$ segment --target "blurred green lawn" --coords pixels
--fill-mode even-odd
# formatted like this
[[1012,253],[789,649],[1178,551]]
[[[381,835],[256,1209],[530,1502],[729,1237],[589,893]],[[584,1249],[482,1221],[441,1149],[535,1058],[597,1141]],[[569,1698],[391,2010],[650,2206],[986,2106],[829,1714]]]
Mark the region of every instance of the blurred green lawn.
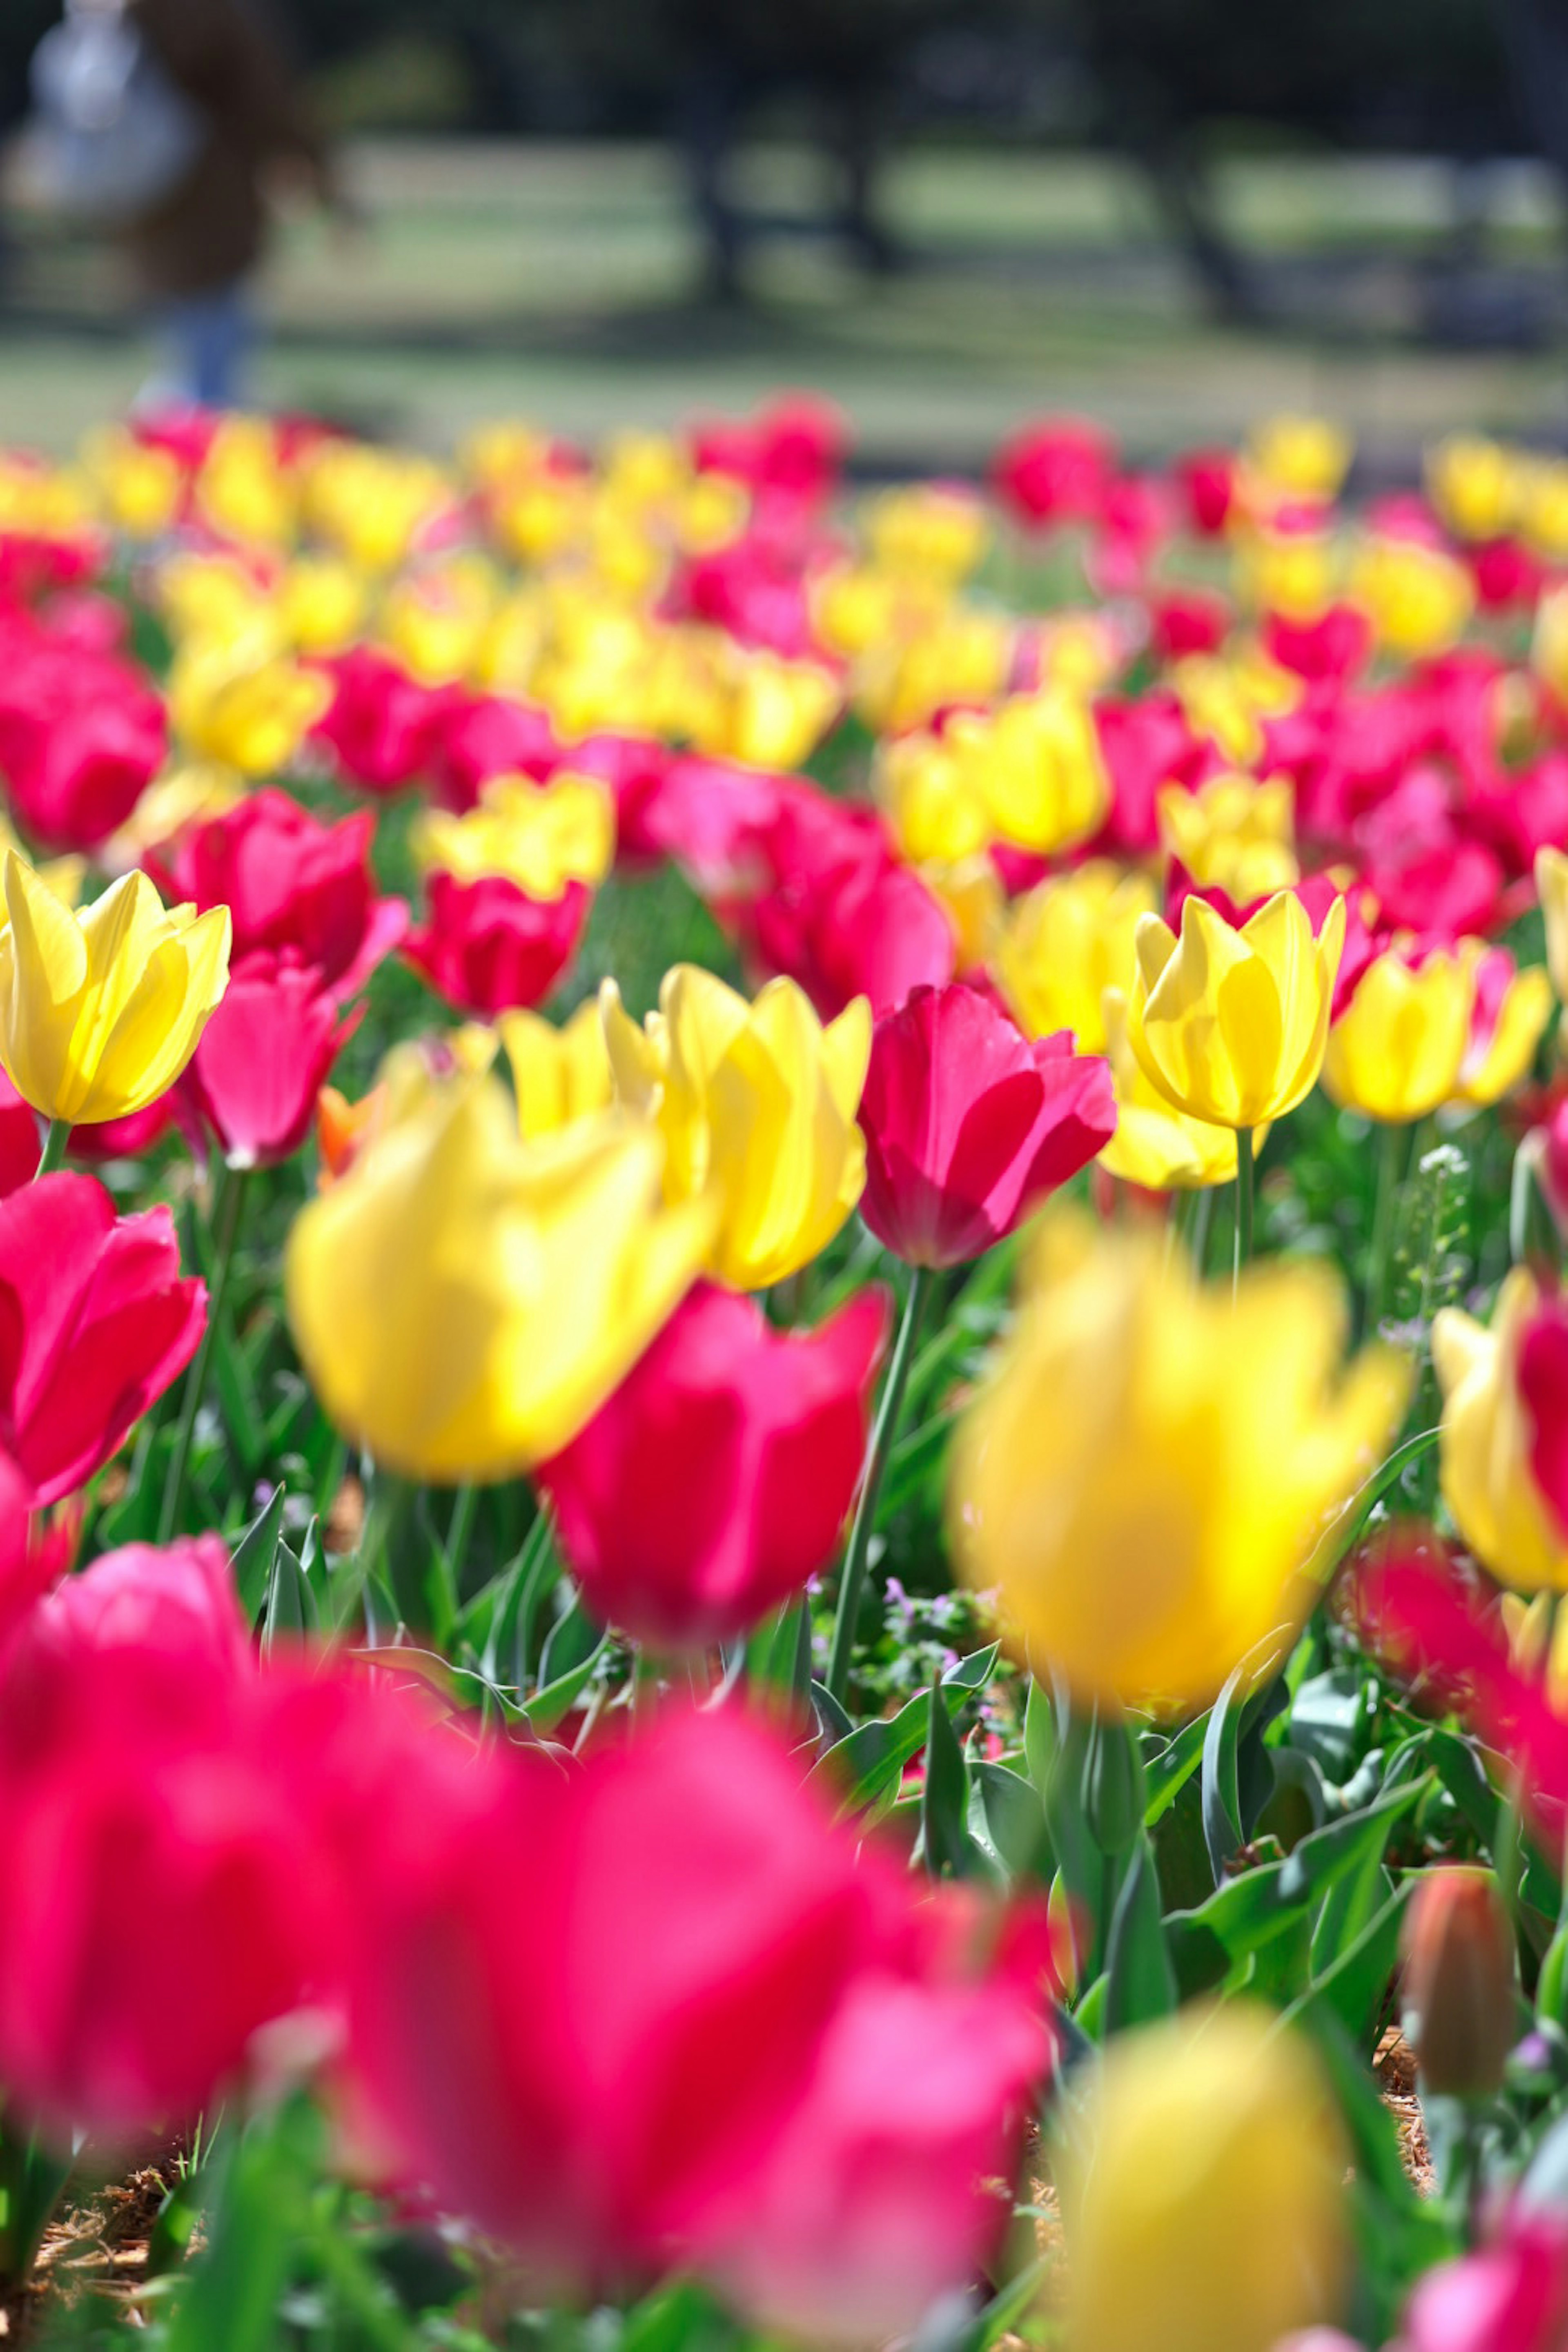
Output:
[[[589,437],[617,423],[743,407],[780,383],[812,384],[846,404],[869,461],[884,467],[972,468],[1022,415],[1062,405],[1098,410],[1143,455],[1241,432],[1261,411],[1321,405],[1352,423],[1373,460],[1398,470],[1426,437],[1458,425],[1564,438],[1563,345],[1528,355],[1429,351],[1418,341],[1416,270],[1446,239],[1452,190],[1443,170],[1418,163],[1253,157],[1226,168],[1224,206],[1298,322],[1268,335],[1208,324],[1135,176],[1110,161],[1005,151],[911,152],[888,173],[885,214],[920,264],[879,280],[859,277],[829,241],[802,236],[772,243],[752,263],[745,307],[717,310],[700,299],[700,265],[676,156],[654,146],[558,146],[378,141],[354,148],[350,167],[373,224],[353,242],[301,221],[286,229],[268,294],[275,332],[260,379],[266,398],[437,444],[483,418],[513,414]],[[126,403],[150,366],[110,259],[21,227],[13,313],[0,312],[0,438],[63,451],[87,425]],[[1489,236],[1490,257],[1561,318],[1568,290],[1552,205],[1538,174],[1507,173]],[[752,148],[740,172],[748,194],[770,213],[805,218],[823,206],[822,167],[800,149]]]

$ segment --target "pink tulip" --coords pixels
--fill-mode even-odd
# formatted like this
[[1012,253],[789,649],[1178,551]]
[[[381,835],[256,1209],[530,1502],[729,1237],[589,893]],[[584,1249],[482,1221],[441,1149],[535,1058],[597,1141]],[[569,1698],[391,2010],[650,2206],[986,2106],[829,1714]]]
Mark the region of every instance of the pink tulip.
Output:
[[357,1024],[357,1014],[341,1021],[335,998],[322,991],[318,974],[291,958],[263,950],[249,954],[233,970],[225,996],[204,1031],[181,1087],[201,1122],[215,1136],[227,1164],[239,1170],[278,1163],[293,1157],[310,1130],[319,1094],[340,1051]]
[[0,1202],[0,1434],[46,1506],[77,1491],[113,1455],[142,1415],[184,1370],[199,1342],[207,1314],[205,1285],[180,1278],[178,1244],[166,1206],[117,1220],[110,1195],[90,1177],[66,1172],[42,1179]]
[[1076,1055],[1069,1033],[1030,1042],[992,999],[959,982],[942,989],[916,987],[900,1009],[878,1022],[859,1118],[867,1143],[867,1181],[860,1210],[883,1244],[912,1264],[945,1267],[975,1258],[1010,1234],[1034,1207],[1090,1161],[1115,1132],[1116,1108],[1109,1066],[1102,1057]]
[[862,1292],[814,1333],[778,1331],[753,1300],[705,1286],[692,1292],[616,1393],[575,1440],[537,1475],[555,1510],[561,1543],[595,1616],[659,1649],[699,1647],[735,1636],[799,1593],[834,1554],[865,1463],[871,1386],[887,1335],[887,1301],[879,1291]]
[[536,900],[510,880],[494,876],[466,883],[447,873],[436,873],[429,881],[429,919],[405,942],[404,956],[445,1000],[460,1011],[486,1019],[503,1010],[537,1005],[557,982],[577,948],[593,898],[582,882],[569,881],[559,898]]

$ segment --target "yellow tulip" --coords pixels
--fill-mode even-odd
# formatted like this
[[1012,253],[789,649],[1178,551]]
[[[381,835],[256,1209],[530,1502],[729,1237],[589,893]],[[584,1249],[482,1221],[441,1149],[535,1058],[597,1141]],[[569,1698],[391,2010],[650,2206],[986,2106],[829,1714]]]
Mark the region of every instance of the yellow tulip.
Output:
[[287,1312],[305,1370],[331,1419],[398,1475],[446,1484],[510,1477],[559,1450],[586,1423],[655,1336],[699,1272],[713,1216],[705,1202],[665,1207],[661,1196],[662,1143],[655,1131],[610,1113],[538,1144],[521,1139],[510,1096],[495,1077],[454,1079],[373,1139],[339,1180],[304,1208],[291,1230],[284,1262]]
[[[1128,1042],[1126,999],[1120,991],[1107,990],[1104,1001],[1105,1050],[1110,1065],[1118,1113],[1116,1132],[1099,1155],[1100,1164],[1116,1179],[1155,1192],[1198,1190],[1235,1181],[1237,1174],[1237,1148],[1235,1129],[1192,1118],[1173,1107],[1148,1078]],[[1263,1131],[1254,1137],[1260,1149]]]
[[1014,660],[1016,624],[1002,614],[946,604],[923,616],[908,632],[869,645],[856,673],[856,703],[867,723],[879,732],[893,732],[926,725],[945,704],[989,703],[1002,692]]
[[616,833],[614,803],[605,787],[596,779],[561,771],[547,785],[536,785],[524,777],[498,777],[485,785],[478,807],[461,817],[434,808],[422,814],[412,831],[412,846],[422,871],[444,871],[467,883],[496,875],[510,880],[533,899],[555,900],[574,880],[596,888],[613,864]]
[[1526,534],[1532,546],[1547,558],[1557,561],[1568,553],[1568,461],[1536,458],[1525,465],[1521,490],[1521,510]]
[[1237,929],[1196,896],[1184,901],[1179,939],[1158,915],[1144,916],[1136,931],[1136,974],[1129,1008],[1129,1035],[1134,1053],[1153,1084],[1175,1108],[1192,1116],[1240,1130],[1284,1116],[1311,1091],[1322,1065],[1344,929],[1344,901],[1336,898],[1316,940],[1306,909],[1295,896],[1280,892]]
[[1291,500],[1330,501],[1339,494],[1353,454],[1353,440],[1342,427],[1321,416],[1279,414],[1261,424],[1250,437],[1250,459],[1270,490]]
[[[79,905],[87,871],[87,860],[79,855],[68,854],[38,865],[34,870],[63,906],[73,908]],[[24,856],[22,846],[9,818],[0,810],[0,863],[8,852]],[[8,920],[4,906],[0,904],[0,926]],[[100,863],[107,863],[103,851],[100,851]]]
[[1104,1051],[1103,1000],[1108,987],[1128,992],[1133,985],[1137,927],[1157,904],[1153,886],[1144,875],[1125,871],[1107,860],[1093,860],[1039,884],[1010,910],[994,956],[997,982],[1015,1017],[1029,1036],[1038,1037],[1070,1029],[1081,1053]]
[[785,660],[770,653],[736,653],[721,702],[694,729],[695,748],[708,754],[764,768],[793,771],[810,756],[837,716],[842,704],[842,690],[836,676],[816,663]]
[[615,982],[605,982],[600,1001],[616,1098],[626,1108],[657,1122],[666,1138],[665,1188],[671,1202],[708,1196],[719,1204],[708,1269],[736,1290],[759,1290],[784,1279],[815,1258],[837,1234],[858,1202],[865,1181],[865,1142],[855,1122],[870,1054],[870,1005],[861,997],[825,1028],[795,982],[775,980],[751,1004],[708,971],[683,964],[666,975],[658,1010],[640,1029],[624,1011]]
[[468,679],[477,662],[499,599],[499,585],[488,564],[466,556],[394,582],[387,590],[382,608],[380,635],[384,645],[416,679],[432,686]]
[[1462,1065],[1455,1101],[1474,1108],[1493,1108],[1528,1077],[1552,1010],[1552,986],[1546,969],[1534,965],[1510,973],[1497,1008],[1490,1032],[1478,1050],[1473,1042]]
[[500,1014],[497,1024],[512,1072],[521,1133],[530,1141],[552,1133],[612,1105],[614,1089],[599,1006],[590,998],[560,1028],[531,1012],[518,1010]]
[[978,971],[990,962],[1002,932],[1005,898],[1000,877],[989,856],[982,853],[952,862],[931,860],[919,865],[920,876],[945,912],[954,937],[956,966],[960,972]]
[[928,576],[949,587],[956,586],[981,562],[990,539],[990,520],[981,498],[967,488],[938,483],[923,483],[885,491],[870,502],[865,512],[866,536],[877,563],[892,572]]
[[1400,1422],[1409,1381],[1402,1359],[1379,1346],[1341,1371],[1346,1318],[1339,1283],[1321,1263],[1270,1261],[1244,1269],[1236,1286],[1199,1286],[1184,1257],[1152,1233],[1112,1234],[1058,1217],[1047,1221],[1036,1245],[1017,1317],[994,1376],[961,1425],[948,1483],[949,1521],[961,1573],[976,1591],[996,1593],[1004,1633],[1036,1673],[1058,1672],[1083,1698],[1185,1716],[1209,1704],[1237,1667],[1282,1656],[1320,1593],[1313,1555],[1336,1514],[1375,1465]]
[[1157,812],[1161,843],[1167,855],[1179,862],[1200,889],[1219,888],[1237,905],[1248,904],[1293,885],[1300,877],[1294,845],[1293,788],[1289,777],[1278,776],[1260,782],[1242,773],[1222,773],[1206,780],[1194,793],[1177,784],[1166,785],[1158,794]]
[[1518,517],[1522,473],[1518,458],[1505,446],[1479,436],[1449,435],[1427,454],[1426,470],[1429,495],[1443,520],[1461,538],[1482,542],[1497,539],[1511,530]]
[[1266,743],[1261,720],[1289,711],[1301,698],[1301,681],[1259,655],[1245,658],[1237,656],[1190,655],[1173,665],[1170,677],[1191,730],[1211,740],[1226,761],[1238,767],[1250,767],[1262,756]]
[[192,762],[165,771],[143,792],[130,818],[98,852],[100,863],[110,873],[122,873],[140,864],[149,851],[161,847],[184,829],[226,814],[246,799],[246,782],[231,769],[212,763]]
[[1107,2052],[1089,2094],[1082,2130],[1064,2150],[1060,2163],[1068,2289],[1067,2352],[1269,2352],[1289,2335],[1336,2317],[1349,2274],[1351,2246],[1344,2178],[1351,2151],[1310,2043],[1250,2000],[1183,2014],[1118,2038]]
[[431,521],[450,495],[446,478],[431,461],[414,453],[339,442],[325,443],[309,465],[304,499],[309,518],[324,539],[361,571],[387,574],[407,557],[420,530]]
[[1093,715],[1087,702],[1075,694],[1054,687],[1033,695],[1011,698],[983,719],[961,713],[949,729],[961,757],[966,757],[996,836],[1039,855],[1055,855],[1088,838],[1100,826],[1110,806],[1110,788]]
[[1547,965],[1554,994],[1560,1003],[1568,1004],[1568,855],[1555,848],[1544,845],[1537,854],[1534,866],[1534,879],[1544,921]]
[[230,416],[219,425],[196,480],[196,499],[201,511],[220,537],[264,550],[281,549],[292,541],[298,526],[297,486],[279,460],[276,436],[270,425],[258,417]]
[[341,559],[321,555],[299,558],[286,569],[279,583],[277,602],[279,620],[287,640],[301,654],[323,656],[338,653],[352,645],[362,630],[369,600],[362,576]]
[[178,462],[170,452],[142,442],[120,427],[112,427],[90,437],[83,452],[87,467],[100,491],[109,521],[132,539],[154,539],[172,528],[177,515],[182,489],[182,474]]
[[51,1121],[95,1125],[144,1109],[168,1089],[184,1068],[226,985],[232,927],[226,908],[198,916],[187,906],[165,911],[152,883],[140,871],[123,877],[80,916],[69,911],[16,852],[6,852],[0,877],[8,921],[0,937],[0,1062],[22,1097]]
[[1333,600],[1340,566],[1337,551],[1331,537],[1321,530],[1276,529],[1266,522],[1241,526],[1237,536],[1237,558],[1239,586],[1255,607],[1300,622],[1309,622],[1320,615]]
[[1433,1361],[1443,1397],[1439,1455],[1442,1495],[1465,1543],[1495,1577],[1521,1590],[1568,1589],[1568,1551],[1531,1472],[1531,1424],[1519,1388],[1519,1355],[1525,1329],[1539,1303],[1538,1288],[1527,1270],[1516,1267],[1503,1281],[1489,1329],[1458,1308],[1442,1308],[1435,1318],[1432,1338]]
[[994,835],[992,822],[965,747],[944,737],[919,731],[880,746],[872,779],[898,849],[907,862],[954,864],[985,851]]
[[250,566],[232,556],[187,553],[174,556],[158,569],[155,589],[161,609],[178,647],[195,641],[219,647],[245,634],[276,651],[281,649],[275,599]]
[[1450,648],[1461,635],[1474,608],[1475,592],[1470,572],[1444,550],[1400,537],[1375,537],[1365,546],[1352,567],[1349,593],[1370,616],[1381,645],[1405,659],[1434,656]]
[[270,632],[253,632],[222,641],[204,639],[188,644],[177,656],[169,677],[167,694],[171,723],[181,742],[196,760],[231,769],[252,779],[272,776],[290,765],[309,731],[332,698],[331,682],[277,650]]
[[1339,1107],[1384,1123],[1407,1123],[1428,1115],[1455,1096],[1469,1039],[1475,996],[1473,960],[1435,951],[1415,970],[1395,951],[1379,955],[1363,972],[1350,1003],[1331,1028],[1323,1064],[1324,1089]]

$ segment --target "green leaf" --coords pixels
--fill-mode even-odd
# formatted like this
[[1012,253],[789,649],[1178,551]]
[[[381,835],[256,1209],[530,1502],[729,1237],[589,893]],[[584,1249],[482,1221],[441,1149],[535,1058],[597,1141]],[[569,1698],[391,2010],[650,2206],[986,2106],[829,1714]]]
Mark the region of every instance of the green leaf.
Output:
[[521,1711],[532,1728],[543,1734],[552,1729],[571,1710],[583,1692],[587,1689],[610,1645],[610,1634],[604,1633],[593,1650],[553,1680],[542,1685],[524,1704]]
[[1299,2018],[1309,2007],[1328,2006],[1363,2050],[1369,2051],[1381,2024],[1386,1994],[1397,1960],[1401,1917],[1415,1884],[1408,1880],[1398,1887],[1352,1941],[1339,1950],[1285,2015]]
[[[1144,1826],[1152,1828],[1174,1801],[1201,1763],[1207,1730],[1207,1718],[1197,1717],[1152,1755],[1145,1753],[1144,1765],[1148,1795],[1144,1814]],[[1147,1740],[1156,1740],[1159,1735],[1145,1735]]]
[[[276,1543],[268,1583],[261,1641],[262,1654],[269,1654],[279,1639],[302,1636],[320,1628],[320,1610],[315,1591],[308,1581],[302,1556],[297,1555],[280,1535]],[[309,1553],[316,1524],[313,1520],[304,1550]]]
[[1176,1986],[1163,1927],[1160,1886],[1154,1857],[1146,1832],[1141,1832],[1132,1848],[1128,1868],[1111,1918],[1107,1940],[1105,2026],[1108,2034],[1170,2014],[1176,2007]]
[[261,1614],[269,1590],[277,1548],[282,1530],[287,1496],[283,1482],[277,1483],[266,1505],[244,1533],[233,1553],[232,1565],[236,1586],[247,1620],[254,1624]]
[[1239,1666],[1227,1680],[1209,1716],[1202,1750],[1202,1816],[1205,1837],[1215,1887],[1224,1885],[1226,1863],[1243,1843],[1237,1760],[1241,1711],[1240,1686],[1241,1670]]
[[932,1684],[928,1698],[925,1764],[921,1808],[921,1853],[927,1869],[934,1877],[962,1877],[973,1874],[973,1846],[968,1832],[969,1787],[966,1759],[939,1684]]
[[[904,1769],[927,1740],[929,1697],[923,1693],[908,1703],[896,1717],[861,1725],[830,1748],[813,1768],[812,1780],[821,1777],[836,1785],[839,1793],[838,1816],[869,1811],[894,1801]],[[955,1713],[966,1699],[987,1685],[999,1651],[995,1645],[962,1660],[944,1675],[940,1685],[948,1710]]]

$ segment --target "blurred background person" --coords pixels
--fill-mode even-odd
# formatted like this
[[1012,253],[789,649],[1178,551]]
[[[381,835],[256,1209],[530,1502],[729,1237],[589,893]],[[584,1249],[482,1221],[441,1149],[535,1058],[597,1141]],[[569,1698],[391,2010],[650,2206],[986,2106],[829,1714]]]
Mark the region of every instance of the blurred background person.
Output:
[[256,335],[255,283],[268,239],[270,186],[275,176],[292,175],[324,205],[340,206],[332,165],[278,28],[255,0],[68,0],[64,21],[46,36],[34,61],[28,173],[36,200],[68,219],[113,237],[126,256],[160,342],[159,371],[143,396],[147,406],[224,408],[244,402]]

